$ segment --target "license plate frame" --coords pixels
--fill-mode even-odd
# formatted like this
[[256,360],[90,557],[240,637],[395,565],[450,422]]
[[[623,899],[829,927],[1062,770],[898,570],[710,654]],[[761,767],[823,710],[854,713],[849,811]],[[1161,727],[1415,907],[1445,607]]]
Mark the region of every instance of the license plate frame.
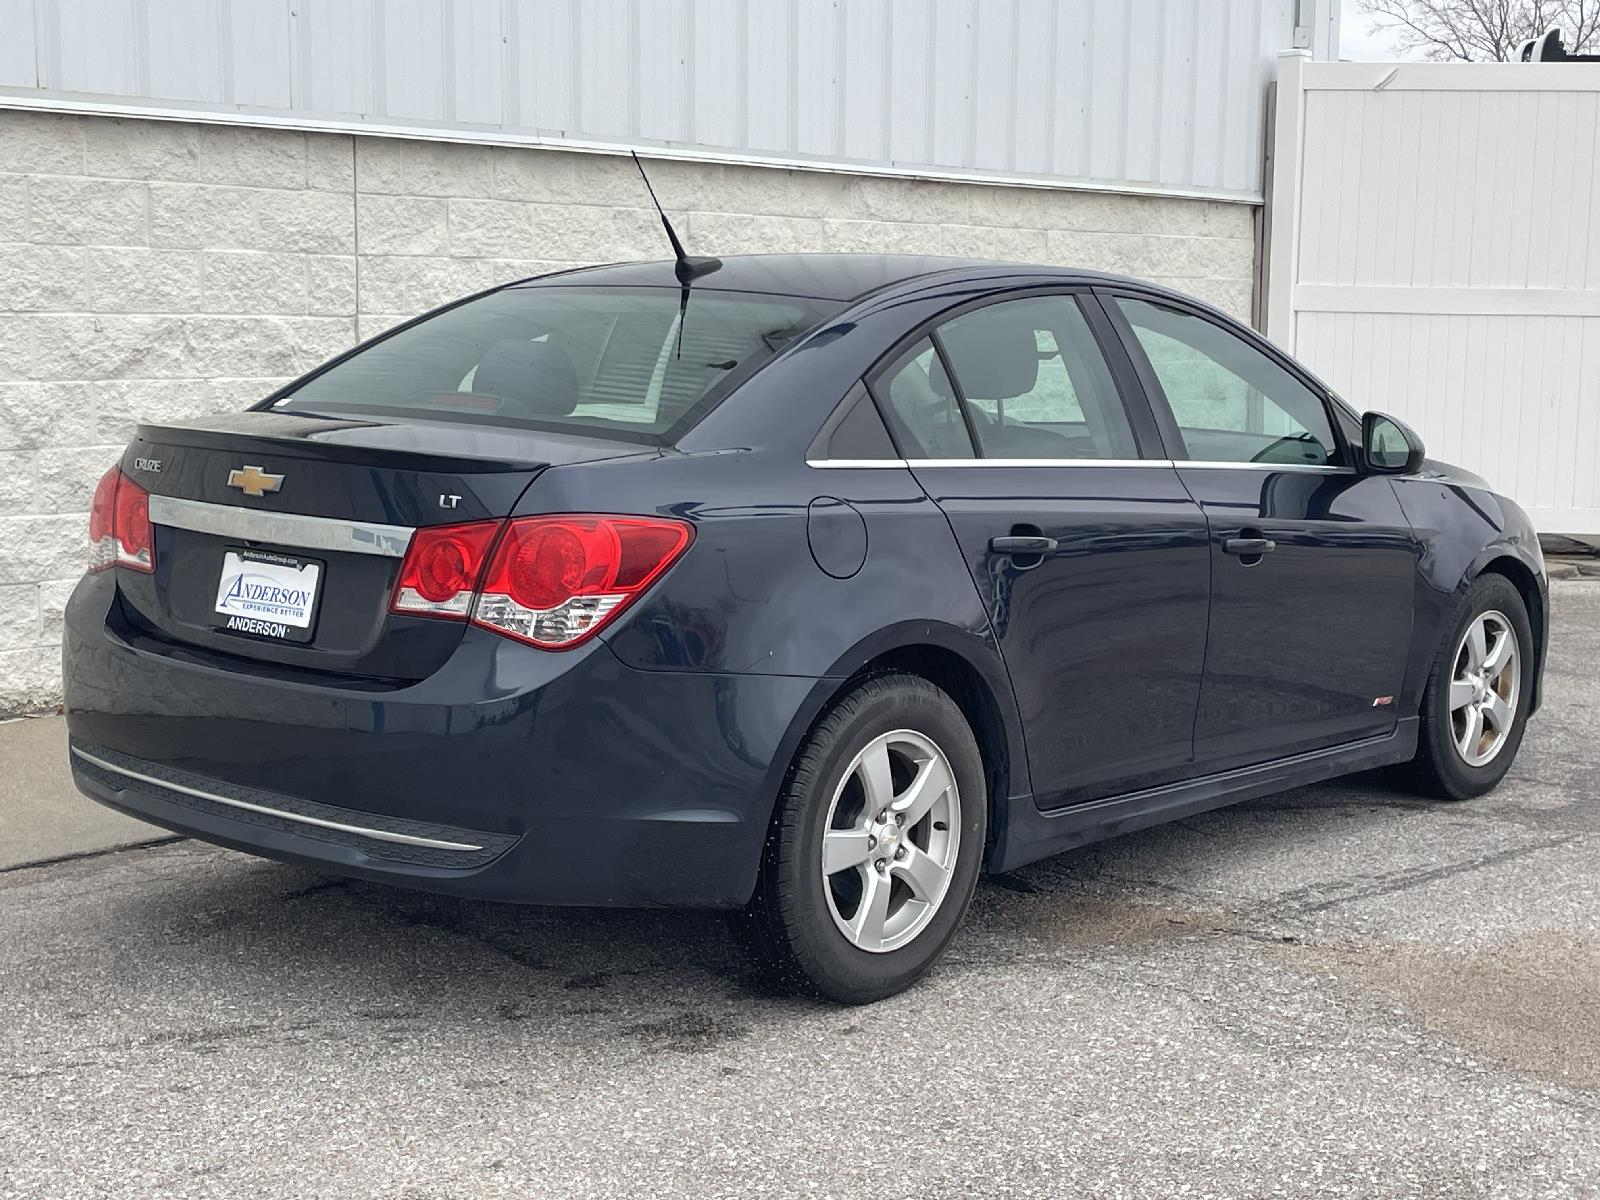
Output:
[[[238,546],[224,548],[211,618],[211,626],[229,635],[270,642],[304,644],[314,639],[323,591],[325,564],[323,560]],[[252,582],[260,589],[254,596],[248,590]],[[298,595],[309,591],[309,597],[301,601]]]

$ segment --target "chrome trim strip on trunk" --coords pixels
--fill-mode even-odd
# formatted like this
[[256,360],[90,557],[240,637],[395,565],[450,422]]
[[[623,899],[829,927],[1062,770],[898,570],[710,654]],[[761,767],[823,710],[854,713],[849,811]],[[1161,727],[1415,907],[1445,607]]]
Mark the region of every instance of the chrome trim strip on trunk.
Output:
[[286,820],[390,842],[428,848],[471,852],[482,851],[482,846],[428,838],[336,822],[251,803],[154,777],[113,764],[72,746],[72,754],[104,770],[163,789],[179,792],[201,799]]
[[414,528],[301,514],[264,511],[158,495],[149,496],[149,520],[154,524],[248,541],[269,543],[294,548],[354,553],[403,559],[414,532]]

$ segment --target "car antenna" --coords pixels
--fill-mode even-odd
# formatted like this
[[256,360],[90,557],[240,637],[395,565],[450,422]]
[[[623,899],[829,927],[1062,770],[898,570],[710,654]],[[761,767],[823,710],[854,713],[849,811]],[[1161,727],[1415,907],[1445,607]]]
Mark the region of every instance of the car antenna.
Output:
[[656,196],[637,152],[629,151],[644,182],[675,255],[674,273],[680,284],[680,302],[675,357],[681,360],[683,333],[687,312],[691,283],[694,279],[720,269],[723,261],[714,257],[693,257],[688,255]]
[[674,274],[685,288],[694,279],[715,271],[723,265],[718,257],[693,257],[688,255],[656,196],[637,152],[630,152],[660,219],[675,256]]

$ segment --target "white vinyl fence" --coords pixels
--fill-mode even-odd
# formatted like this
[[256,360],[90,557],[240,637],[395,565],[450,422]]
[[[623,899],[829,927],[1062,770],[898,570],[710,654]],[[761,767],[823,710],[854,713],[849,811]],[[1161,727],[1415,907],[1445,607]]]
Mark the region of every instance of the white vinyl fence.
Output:
[[1416,427],[1434,456],[1472,469],[1528,509],[1541,533],[1600,535],[1600,65],[1318,63],[1296,52],[1281,55],[1271,154],[1265,315],[1267,336],[1294,353],[1357,407],[1391,412]]

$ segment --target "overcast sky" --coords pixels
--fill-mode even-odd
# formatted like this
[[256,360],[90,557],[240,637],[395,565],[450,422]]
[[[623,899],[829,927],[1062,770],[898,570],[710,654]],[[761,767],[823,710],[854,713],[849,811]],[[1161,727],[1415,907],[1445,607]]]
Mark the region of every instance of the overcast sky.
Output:
[[1341,58],[1364,61],[1394,60],[1403,57],[1395,48],[1390,36],[1373,28],[1373,20],[1359,11],[1356,0],[1341,0]]

